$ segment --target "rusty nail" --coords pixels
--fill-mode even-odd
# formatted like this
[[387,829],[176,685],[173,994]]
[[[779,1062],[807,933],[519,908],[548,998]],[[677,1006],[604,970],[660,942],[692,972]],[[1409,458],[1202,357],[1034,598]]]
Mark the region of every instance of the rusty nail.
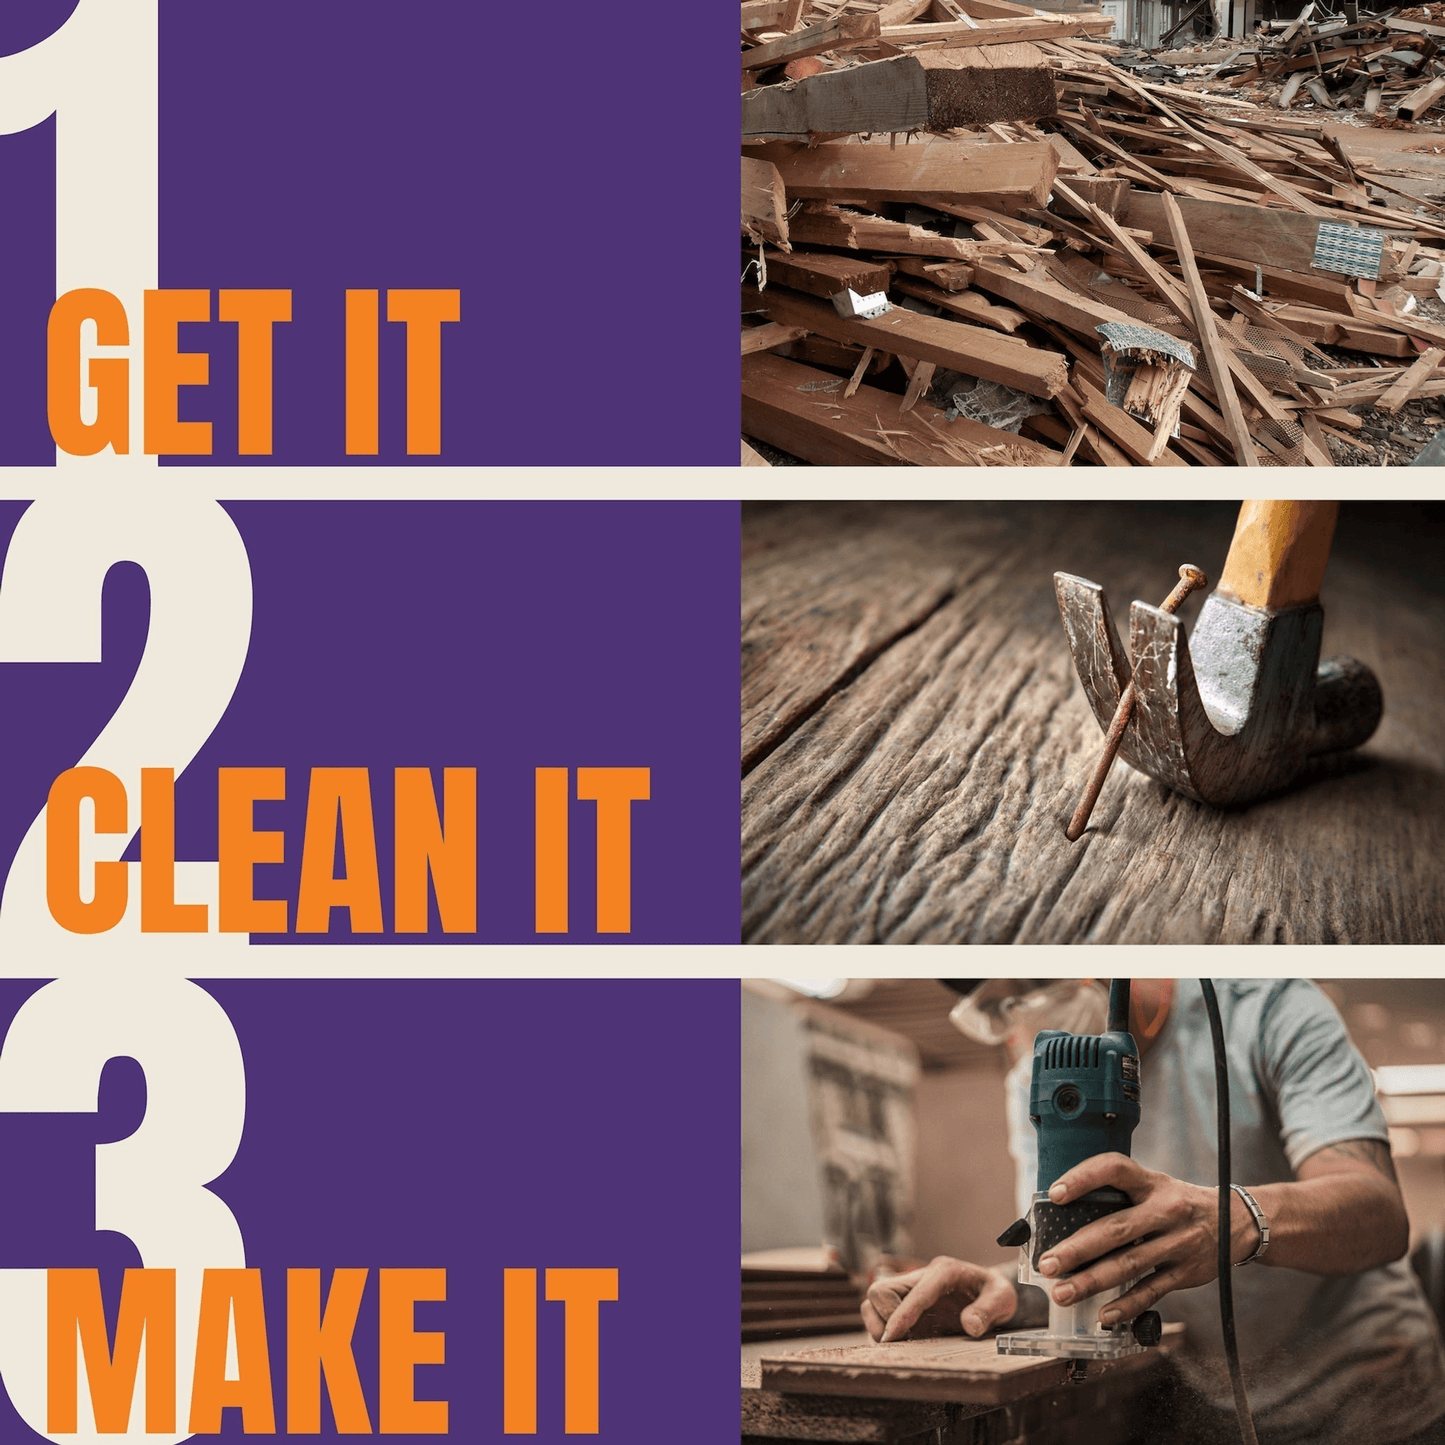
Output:
[[[1104,749],[1094,769],[1085,792],[1066,830],[1068,841],[1077,841],[1084,831],[1112,765],[1133,712],[1138,694],[1133,677],[1122,694],[1106,735]],[[1192,591],[1203,589],[1208,585],[1208,579],[1200,569],[1189,563],[1179,567],[1180,581],[1161,605],[1161,611],[1172,614]]]

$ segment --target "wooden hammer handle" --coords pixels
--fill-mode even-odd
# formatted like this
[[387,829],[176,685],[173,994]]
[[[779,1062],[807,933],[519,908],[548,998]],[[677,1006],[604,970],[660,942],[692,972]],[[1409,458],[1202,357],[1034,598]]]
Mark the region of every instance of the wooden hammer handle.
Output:
[[1217,590],[1249,606],[1279,609],[1316,602],[1328,560],[1339,507],[1338,501],[1246,501],[1242,504],[1229,552]]

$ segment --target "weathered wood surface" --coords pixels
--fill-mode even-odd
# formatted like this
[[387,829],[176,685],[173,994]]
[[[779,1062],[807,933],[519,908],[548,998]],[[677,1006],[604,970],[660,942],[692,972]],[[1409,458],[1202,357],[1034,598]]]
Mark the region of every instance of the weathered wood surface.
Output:
[[[870,1398],[1000,1405],[1065,1385],[1071,1366],[1064,1358],[999,1354],[994,1338],[975,1340],[959,1335],[923,1339],[778,1353],[761,1359],[761,1387],[789,1394],[827,1394]],[[1157,1353],[1129,1355],[1113,1361],[1089,1363],[1089,1373],[1099,1376],[1154,1368],[1160,1354],[1168,1354],[1181,1343],[1185,1326],[1175,1323],[1164,1326],[1164,1336]]]
[[[1084,839],[1071,846],[1062,833],[1102,741],[1072,666],[1053,594],[1052,572],[1067,570],[1104,584],[1119,615],[1138,597],[1158,605],[1185,559],[1217,577],[1232,535],[1237,507],[1226,503],[782,504],[745,509],[743,584],[743,928],[747,942],[1438,943],[1445,939],[1445,604],[1440,582],[1440,522],[1345,503],[1323,589],[1325,654],[1349,653],[1373,667],[1385,692],[1385,720],[1363,750],[1313,762],[1290,790],[1246,807],[1219,810],[1188,800],[1129,768],[1115,766]],[[1199,602],[1192,598],[1181,611],[1191,627]]]

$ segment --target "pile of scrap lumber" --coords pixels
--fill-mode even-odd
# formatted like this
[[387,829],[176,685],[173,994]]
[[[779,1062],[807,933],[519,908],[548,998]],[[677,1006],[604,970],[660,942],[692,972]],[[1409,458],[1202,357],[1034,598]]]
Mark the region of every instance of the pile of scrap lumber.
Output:
[[763,1250],[742,1258],[742,1341],[776,1339],[791,1336],[862,1330],[860,1308],[865,1290],[863,1282],[853,1278],[819,1249]]
[[1438,5],[1406,11],[1364,12],[1353,4],[1336,16],[1317,0],[1292,19],[1271,21],[1249,37],[1211,42],[1205,55],[1184,51],[1137,55],[1125,64],[1137,75],[1170,79],[1203,75],[1207,89],[1231,88],[1285,110],[1315,106],[1330,110],[1358,110],[1368,117],[1390,113],[1406,121],[1420,120],[1445,97],[1445,54],[1437,60],[1440,39],[1445,36],[1445,7]]
[[[1414,130],[1398,104],[1389,129],[1286,117],[1213,74],[1157,79],[1157,68],[1099,40],[1113,23],[1098,11],[1038,11],[999,0],[849,0],[841,9],[824,0],[810,19],[797,0],[755,0],[743,6],[743,431],[763,460],[886,465],[1335,465],[1407,460],[1444,423],[1445,369],[1445,138]],[[1313,24],[1308,14],[1276,31],[1264,26],[1239,72],[1282,87],[1304,70],[1339,90],[1355,65],[1390,99],[1396,58],[1374,46],[1398,19]]]

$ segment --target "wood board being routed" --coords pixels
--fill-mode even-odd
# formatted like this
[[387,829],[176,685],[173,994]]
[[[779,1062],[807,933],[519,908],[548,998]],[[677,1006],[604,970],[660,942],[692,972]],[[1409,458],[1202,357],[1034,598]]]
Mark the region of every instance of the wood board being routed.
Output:
[[[761,1362],[761,1387],[778,1392],[991,1405],[1001,1405],[1063,1384],[1069,1373],[1069,1362],[1061,1358],[1001,1355],[993,1338],[978,1340],[951,1336],[765,1356]],[[1182,1343],[1184,1325],[1168,1324],[1158,1351],[1148,1351],[1105,1362],[1089,1361],[1088,1372],[1094,1376],[1152,1368],[1160,1353],[1167,1353]]]

